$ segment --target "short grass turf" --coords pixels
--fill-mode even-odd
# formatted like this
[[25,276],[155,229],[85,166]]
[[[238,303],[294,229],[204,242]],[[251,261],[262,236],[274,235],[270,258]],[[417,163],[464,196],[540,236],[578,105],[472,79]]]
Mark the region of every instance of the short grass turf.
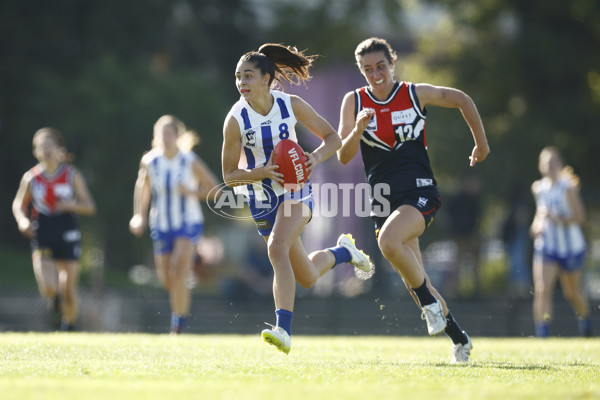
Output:
[[557,338],[544,340],[531,338],[473,338],[472,361],[466,365],[450,365],[451,341],[444,337],[315,336],[294,336],[290,354],[286,356],[262,342],[260,335],[169,335],[90,333],[0,333],[0,398],[26,400],[115,399],[276,399],[281,400],[304,399],[444,399],[600,399],[600,339]]

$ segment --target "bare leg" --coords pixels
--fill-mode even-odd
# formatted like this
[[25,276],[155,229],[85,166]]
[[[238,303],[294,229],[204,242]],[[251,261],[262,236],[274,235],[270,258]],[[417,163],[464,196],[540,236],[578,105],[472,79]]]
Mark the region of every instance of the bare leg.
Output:
[[[419,265],[425,276],[425,279],[430,290],[433,295],[442,305],[444,315],[448,314],[449,310],[445,301],[441,295],[434,286],[433,287],[427,274],[425,271],[419,246],[419,238],[415,238],[406,243],[415,255],[419,263]],[[419,307],[420,307],[419,302],[411,288],[405,283],[409,292]]]
[[173,251],[169,260],[169,277],[170,287],[169,294],[171,307],[171,311],[180,315],[188,315],[190,311],[191,298],[190,289],[188,285],[188,281],[195,251],[195,244],[186,238],[177,238],[175,242]]
[[171,253],[162,253],[164,254],[155,255],[155,267],[157,272],[157,276],[159,281],[168,292],[170,292],[171,284],[171,278],[169,272],[169,265],[170,257]]
[[59,289],[61,300],[62,321],[72,326],[77,318],[79,305],[78,298],[77,289],[79,278],[80,267],[78,261],[66,260],[57,261],[59,270]]
[[42,257],[41,252],[37,250],[33,252],[32,257],[34,274],[40,294],[47,299],[52,299],[57,295],[58,287],[57,277],[58,275],[58,270],[55,262],[53,259]]
[[571,305],[578,318],[586,318],[589,316],[590,310],[589,306],[580,285],[582,273],[581,269],[573,272],[561,272],[559,276],[564,296]]
[[[380,232],[378,240],[379,247],[385,257],[393,266],[409,287],[415,288],[421,286],[425,278],[425,273],[417,255],[413,249],[418,248],[418,238],[423,232],[425,228],[425,221],[419,211],[413,207],[409,206],[401,206],[390,215]],[[413,239],[417,239],[417,243],[410,243]]]
[[333,267],[335,263],[335,257],[329,250],[320,250],[307,254],[299,237],[294,243],[290,251],[290,259],[292,267],[296,280],[302,287],[309,288],[315,284],[317,280]]
[[554,263],[548,263],[536,257],[533,266],[534,293],[533,310],[534,323],[537,325],[547,323],[552,317],[552,297],[558,273],[558,266]]
[[427,322],[427,326],[429,335],[437,335],[447,327],[446,310],[433,294],[426,283],[426,276],[422,263],[420,252],[418,248],[418,238],[423,232],[425,228],[425,220],[419,211],[412,206],[402,205],[390,215],[381,229],[378,240],[379,246],[385,258],[390,261],[396,270],[401,276],[411,295],[415,294],[422,309],[424,318]]
[[[304,203],[294,202],[291,204],[281,205],[278,210],[276,220],[270,236],[266,238],[269,258],[274,270],[273,289],[274,302],[277,309],[284,309],[289,311],[293,311],[294,305],[296,279],[290,258],[293,245],[298,249],[298,245],[299,237],[309,219],[310,214],[306,212],[307,207]],[[297,265],[302,265],[302,257],[294,250],[295,262],[300,261]]]

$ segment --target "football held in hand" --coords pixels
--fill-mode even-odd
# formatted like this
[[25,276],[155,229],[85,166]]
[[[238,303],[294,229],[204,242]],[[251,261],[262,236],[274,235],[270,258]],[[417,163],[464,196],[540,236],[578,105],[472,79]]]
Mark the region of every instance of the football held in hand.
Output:
[[279,172],[283,174],[284,186],[287,190],[294,191],[301,189],[306,182],[308,177],[308,173],[305,163],[308,159],[304,153],[304,150],[295,142],[289,139],[282,139],[276,146],[272,154],[273,160],[273,164],[279,166]]

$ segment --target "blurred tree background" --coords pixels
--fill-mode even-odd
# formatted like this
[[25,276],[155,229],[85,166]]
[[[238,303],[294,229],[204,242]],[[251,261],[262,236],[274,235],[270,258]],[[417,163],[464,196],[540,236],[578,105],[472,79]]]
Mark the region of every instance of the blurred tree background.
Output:
[[[223,119],[238,96],[232,75],[239,56],[265,42],[280,42],[323,55],[312,74],[327,68],[343,68],[357,75],[352,52],[361,40],[376,35],[388,39],[399,53],[398,79],[458,87],[474,98],[485,124],[492,151],[489,160],[476,168],[485,183],[484,208],[489,215],[495,210],[507,210],[509,185],[518,177],[528,184],[538,177],[536,156],[544,145],[556,145],[582,178],[584,200],[593,213],[600,191],[595,151],[600,150],[600,25],[600,2],[593,0],[550,1],[488,0],[476,2],[468,0],[314,0],[310,1],[228,0],[35,1],[3,0],[0,4],[0,179],[4,188],[0,201],[0,254],[14,250],[27,254],[27,240],[20,236],[11,213],[11,204],[22,174],[35,163],[31,150],[32,133],[45,125],[60,129],[98,204],[98,216],[81,220],[89,242],[102,251],[107,268],[124,271],[140,261],[140,253],[149,248],[149,240],[134,239],[128,230],[134,184],[140,157],[150,146],[153,124],[162,114],[175,114],[203,137],[197,151],[220,177],[220,150]],[[466,161],[473,143],[464,122],[453,110],[434,109],[429,114],[430,156],[442,187],[455,187],[469,171]],[[207,212],[207,228],[226,222]]]

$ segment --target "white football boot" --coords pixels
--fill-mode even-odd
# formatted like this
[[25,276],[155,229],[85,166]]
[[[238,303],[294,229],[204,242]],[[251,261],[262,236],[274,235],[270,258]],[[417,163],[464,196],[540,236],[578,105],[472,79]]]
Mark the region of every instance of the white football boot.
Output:
[[359,269],[364,272],[368,272],[372,269],[372,265],[369,256],[355,246],[355,242],[351,234],[343,234],[338,237],[337,245],[345,248],[349,251],[351,255],[351,259],[350,263]]
[[280,351],[288,355],[291,347],[291,338],[287,332],[283,328],[276,326],[269,329],[264,329],[261,334],[262,337],[265,342],[274,346]]
[[463,330],[463,333],[467,336],[468,342],[465,344],[461,344],[461,343],[453,345],[453,354],[450,363],[454,364],[457,363],[467,363],[469,360],[470,353],[473,348],[472,342],[469,336]]
[[434,336],[442,332],[446,328],[447,324],[447,320],[443,313],[443,309],[441,304],[437,299],[436,302],[422,307],[422,314],[421,318],[426,320],[429,335]]

